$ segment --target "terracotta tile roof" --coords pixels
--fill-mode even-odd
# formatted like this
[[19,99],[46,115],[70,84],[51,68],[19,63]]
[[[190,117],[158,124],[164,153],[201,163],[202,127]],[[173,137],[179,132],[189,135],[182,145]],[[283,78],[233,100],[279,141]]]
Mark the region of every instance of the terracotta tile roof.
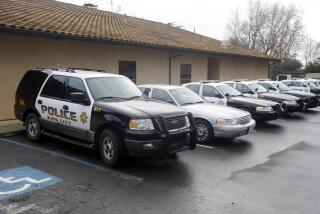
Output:
[[272,60],[273,58],[267,56],[247,49],[232,45],[226,49],[220,48],[221,42],[214,39],[158,22],[150,21],[142,19],[100,10],[87,8],[71,4],[50,0],[0,0],[0,28],[5,29],[16,29],[29,31],[44,32],[52,34],[58,34],[66,36],[79,37],[124,43],[129,43],[133,45],[141,45],[155,47],[166,48],[210,54],[215,54],[232,55],[248,57],[254,57]]

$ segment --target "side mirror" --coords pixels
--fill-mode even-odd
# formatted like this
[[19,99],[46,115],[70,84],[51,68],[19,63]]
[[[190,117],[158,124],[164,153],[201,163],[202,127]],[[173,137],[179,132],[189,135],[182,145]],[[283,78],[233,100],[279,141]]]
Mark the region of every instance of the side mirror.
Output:
[[90,104],[90,100],[85,96],[85,93],[81,92],[74,92],[70,94],[70,98],[71,102],[79,104],[89,105]]
[[215,96],[220,99],[224,98],[225,97],[221,94],[219,94]]
[[231,95],[229,93],[225,93],[225,96],[228,97]]
[[257,88],[255,88],[255,92],[257,93],[259,89]]
[[170,104],[176,105],[176,103],[172,100],[166,100],[165,102],[169,103]]
[[[268,87],[268,90],[273,91],[274,91],[274,88],[272,87]],[[278,85],[278,87],[279,87],[279,86]]]
[[148,98],[149,98],[151,90],[152,89],[146,88],[143,92],[144,96]]

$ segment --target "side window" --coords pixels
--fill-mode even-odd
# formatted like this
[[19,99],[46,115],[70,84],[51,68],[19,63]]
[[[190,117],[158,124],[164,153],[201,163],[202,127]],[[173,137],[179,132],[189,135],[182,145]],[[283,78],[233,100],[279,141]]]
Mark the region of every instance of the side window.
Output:
[[180,71],[180,84],[190,83],[191,82],[191,78],[192,68],[191,64],[181,64]]
[[221,95],[219,91],[215,88],[211,86],[205,85],[203,87],[203,91],[202,93],[204,97],[220,97]]
[[202,85],[198,84],[192,84],[185,86],[197,94],[199,94],[200,90],[200,86]]
[[85,86],[82,80],[78,78],[73,78],[73,77],[69,79],[66,90],[66,95],[65,99],[71,100],[70,99],[71,92],[72,93],[76,92],[80,92],[85,94],[86,97],[87,95],[87,94]]
[[157,89],[153,89],[152,92],[152,94],[151,98],[157,100],[158,100],[169,103],[175,104],[175,103],[167,92],[163,90]]
[[134,61],[121,61],[120,59],[119,64],[119,74],[127,77],[135,83],[136,83],[136,62]]
[[56,98],[60,99],[64,99],[64,87],[66,79],[66,78],[67,77],[63,76],[54,75],[50,77],[50,78],[46,83],[41,93],[41,96]]
[[286,84],[284,85],[291,86],[291,82],[290,81],[286,81],[282,83]]
[[241,92],[244,93],[252,93],[253,91],[246,85],[237,83],[236,85],[236,89]]
[[233,88],[234,87],[234,83],[224,83],[226,84]]

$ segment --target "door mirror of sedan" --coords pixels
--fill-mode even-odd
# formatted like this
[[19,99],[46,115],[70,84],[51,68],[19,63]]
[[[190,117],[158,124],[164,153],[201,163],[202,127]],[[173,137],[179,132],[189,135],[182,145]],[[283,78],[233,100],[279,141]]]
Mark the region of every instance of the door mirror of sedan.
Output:
[[[272,91],[276,91],[275,90],[274,88],[270,86],[269,88],[268,86],[268,90]],[[278,87],[279,87],[279,86],[278,85]]]
[[151,90],[150,88],[146,88],[143,92],[143,94],[146,98],[150,98],[149,97]]
[[217,94],[216,97],[217,98],[221,99],[225,97],[221,94]]
[[166,100],[165,102],[175,105],[177,104],[172,100]]
[[225,96],[228,97],[231,95],[229,93],[225,93]]

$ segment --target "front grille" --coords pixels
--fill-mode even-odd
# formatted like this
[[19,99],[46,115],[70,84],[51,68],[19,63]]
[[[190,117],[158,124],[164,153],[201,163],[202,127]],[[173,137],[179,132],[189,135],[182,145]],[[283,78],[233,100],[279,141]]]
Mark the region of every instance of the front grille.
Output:
[[186,120],[185,116],[181,116],[177,117],[167,118],[165,120],[168,130],[170,131],[179,129],[187,127],[186,126]]
[[239,124],[241,124],[241,125],[249,123],[251,119],[251,117],[252,116],[249,115],[239,118]]

